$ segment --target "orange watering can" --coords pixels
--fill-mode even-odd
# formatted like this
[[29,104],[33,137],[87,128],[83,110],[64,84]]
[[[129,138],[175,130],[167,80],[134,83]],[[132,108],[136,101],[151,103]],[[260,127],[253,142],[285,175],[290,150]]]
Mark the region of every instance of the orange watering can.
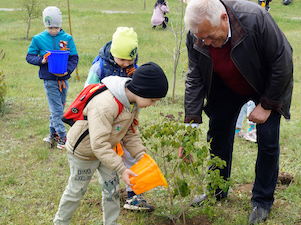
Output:
[[131,176],[130,174],[130,182],[134,185],[130,187],[133,189],[132,190],[138,195],[144,192],[154,188],[158,186],[164,186],[166,189],[168,186],[167,182],[164,176],[161,172],[157,164],[149,155],[145,153],[143,157],[135,164],[129,169],[131,170],[137,174],[137,177]]

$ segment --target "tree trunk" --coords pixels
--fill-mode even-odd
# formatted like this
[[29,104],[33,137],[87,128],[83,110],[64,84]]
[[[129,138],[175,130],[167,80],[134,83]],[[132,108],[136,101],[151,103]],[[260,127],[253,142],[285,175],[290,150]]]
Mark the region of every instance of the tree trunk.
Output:
[[[69,23],[70,35],[72,36],[71,21],[70,11],[70,7],[69,0],[67,0],[68,10],[68,15]],[[75,69],[77,80],[80,81],[80,78],[78,72],[78,65]]]
[[30,27],[31,18],[29,15],[28,20],[28,22],[27,25],[28,23],[26,35],[26,40],[28,40],[29,33]]

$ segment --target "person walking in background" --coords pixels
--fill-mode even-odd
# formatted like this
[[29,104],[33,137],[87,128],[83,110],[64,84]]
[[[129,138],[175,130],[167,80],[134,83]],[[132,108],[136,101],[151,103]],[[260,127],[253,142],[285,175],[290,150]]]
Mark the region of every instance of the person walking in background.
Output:
[[151,22],[153,26],[152,28],[155,29],[157,25],[158,26],[162,25],[162,28],[165,29],[166,29],[167,24],[169,19],[167,18],[169,17],[165,16],[167,14],[165,13],[169,13],[169,11],[168,2],[164,0],[157,0],[157,2],[155,4],[152,17],[151,20]]
[[[150,62],[140,66],[134,73],[132,79],[116,76],[110,76],[103,79],[102,82],[108,89],[98,94],[88,103],[83,111],[83,115],[87,117],[87,120],[77,120],[68,132],[66,145],[68,161],[70,166],[70,175],[67,186],[61,198],[59,206],[53,222],[57,225],[64,224],[69,224],[73,215],[86,191],[90,181],[96,169],[99,178],[99,182],[102,187],[102,194],[103,224],[108,225],[116,225],[120,210],[119,174],[127,185],[132,186],[129,175],[136,176],[136,174],[126,167],[122,159],[114,150],[117,144],[121,141],[131,155],[138,161],[142,158],[146,150],[140,138],[138,127],[138,118],[139,108],[144,108],[150,106],[155,106],[155,102],[166,96],[168,89],[168,81],[162,69],[156,63]],[[90,133],[74,148],[80,136],[88,128]],[[120,103],[123,107],[120,113]]]
[[[219,169],[221,176],[226,180],[230,179],[235,126],[241,107],[251,99],[255,102],[256,106],[248,117],[250,121],[256,123],[257,133],[258,153],[255,168],[255,180],[252,192],[252,210],[247,223],[252,224],[266,220],[274,201],[274,193],[278,177],[280,148],[279,143],[280,123],[281,115],[286,119],[290,119],[290,109],[293,86],[293,70],[292,49],[287,39],[270,14],[258,4],[251,1],[231,0],[192,0],[187,4],[184,20],[186,25],[189,29],[186,40],[189,64],[186,78],[185,101],[185,123],[197,125],[202,122],[202,110],[209,116],[209,129],[207,135],[207,140],[210,144],[210,153],[219,157],[226,162],[226,166]],[[217,200],[227,197],[228,191],[214,188]],[[208,195],[204,194],[193,199],[193,205],[198,205],[206,199]],[[183,157],[183,147],[179,147],[179,157]]]
[[[105,44],[99,51],[99,55],[95,58],[89,71],[87,79],[85,83],[85,87],[90,84],[96,83],[100,83],[103,78],[110,76],[129,77],[131,78],[134,72],[138,66],[137,64],[138,60],[138,40],[137,35],[133,28],[123,27],[118,27],[113,35],[112,40]],[[140,210],[153,211],[154,207],[150,204],[140,195],[136,195],[133,191],[129,185],[126,185],[127,197],[126,203],[124,204],[124,208],[130,210]],[[127,168],[131,168],[138,161],[132,157],[121,142],[121,146],[123,150],[122,158]]]
[[254,101],[250,100],[248,102],[244,104],[240,111],[236,124],[235,135],[235,137],[240,137],[252,142],[257,142],[256,128],[256,124],[248,119],[247,120],[248,125],[247,132],[246,134],[242,129],[243,121],[247,114],[247,118],[248,117],[255,107],[255,105]]
[[[49,123],[49,133],[47,137],[42,140],[44,141],[52,146],[57,142],[57,148],[64,149],[66,140],[66,131],[65,126],[61,119],[64,113],[64,109],[66,100],[67,93],[69,86],[69,79],[72,73],[77,66],[78,62],[78,56],[75,44],[71,35],[66,33],[61,27],[62,21],[62,14],[59,8],[52,6],[46,7],[43,12],[43,22],[46,28],[46,30],[34,36],[27,52],[26,61],[31,64],[39,66],[39,78],[43,80],[44,88],[47,98],[50,112]],[[70,51],[67,68],[67,72],[63,74],[53,74],[48,71],[48,60],[44,56],[48,50],[65,50]]]

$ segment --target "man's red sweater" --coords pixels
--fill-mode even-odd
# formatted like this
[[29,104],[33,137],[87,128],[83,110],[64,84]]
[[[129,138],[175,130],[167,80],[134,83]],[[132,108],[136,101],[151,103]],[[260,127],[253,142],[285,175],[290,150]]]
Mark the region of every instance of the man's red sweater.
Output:
[[234,64],[230,56],[231,46],[231,44],[229,40],[228,43],[227,43],[220,48],[215,48],[210,45],[209,48],[209,52],[211,56],[213,63],[213,68],[214,72],[218,74],[218,75],[224,83],[227,86],[236,93],[242,95],[250,95],[255,93],[255,91],[242,75]]

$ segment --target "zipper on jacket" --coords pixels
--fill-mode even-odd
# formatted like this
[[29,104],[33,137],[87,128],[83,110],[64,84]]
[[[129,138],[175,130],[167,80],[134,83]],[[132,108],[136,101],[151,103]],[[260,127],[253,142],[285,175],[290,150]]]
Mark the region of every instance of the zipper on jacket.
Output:
[[56,37],[52,36],[53,44],[53,50],[56,50],[55,43],[55,38]]

